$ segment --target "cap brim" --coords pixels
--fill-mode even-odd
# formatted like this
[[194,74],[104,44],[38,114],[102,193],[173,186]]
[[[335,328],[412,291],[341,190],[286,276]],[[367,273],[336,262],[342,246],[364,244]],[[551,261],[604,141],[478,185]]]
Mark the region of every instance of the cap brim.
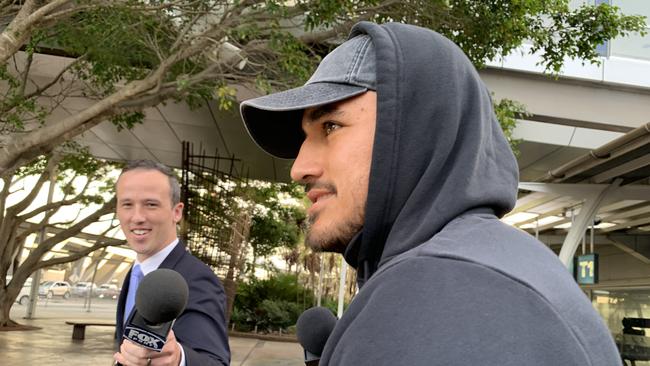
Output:
[[301,145],[304,139],[304,134],[301,127],[302,114],[305,109],[340,101],[361,94],[369,89],[355,85],[320,82],[305,85],[301,87],[248,100],[241,103],[240,109],[241,115],[249,134],[258,146],[268,153],[279,158],[292,159],[297,156]]

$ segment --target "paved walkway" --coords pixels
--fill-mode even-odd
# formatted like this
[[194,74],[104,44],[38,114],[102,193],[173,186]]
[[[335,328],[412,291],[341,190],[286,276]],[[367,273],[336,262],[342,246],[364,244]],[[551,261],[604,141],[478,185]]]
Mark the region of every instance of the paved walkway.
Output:
[[[114,329],[110,327],[86,327],[86,340],[71,340],[72,326],[64,323],[71,318],[55,312],[39,310],[36,319],[32,320],[21,319],[24,313],[24,307],[16,306],[12,311],[13,318],[22,324],[37,326],[41,330],[0,332],[0,365],[7,366],[40,365],[52,365],[61,364],[77,366],[95,365],[104,366],[112,365],[113,344],[112,339]],[[230,337],[230,344],[232,357],[231,366],[303,366],[302,351],[298,343],[277,342],[246,338]],[[86,317],[91,319],[112,321],[103,314],[89,313]]]

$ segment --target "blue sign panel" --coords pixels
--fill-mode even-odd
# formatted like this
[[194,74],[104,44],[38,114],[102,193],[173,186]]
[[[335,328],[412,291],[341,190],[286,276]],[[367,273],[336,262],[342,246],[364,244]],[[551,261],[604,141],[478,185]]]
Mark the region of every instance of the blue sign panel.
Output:
[[577,260],[576,273],[577,282],[580,284],[594,284],[598,283],[598,254],[594,253],[590,254],[579,256]]

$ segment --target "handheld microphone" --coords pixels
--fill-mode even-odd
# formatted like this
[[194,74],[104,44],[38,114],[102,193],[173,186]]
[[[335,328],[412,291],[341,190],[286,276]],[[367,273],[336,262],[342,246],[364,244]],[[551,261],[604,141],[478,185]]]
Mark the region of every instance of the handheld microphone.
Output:
[[125,324],[124,338],[129,340],[143,347],[160,352],[166,342],[168,333],[172,326],[174,321],[183,311],[187,305],[189,290],[185,279],[175,271],[168,269],[158,269],[145,276],[138,287],[135,300],[135,307]]
[[305,363],[308,366],[317,366],[319,362],[322,352],[328,339],[336,324],[337,319],[331,311],[324,307],[313,307],[303,312],[298,319],[296,325],[296,334],[299,342],[304,349]]

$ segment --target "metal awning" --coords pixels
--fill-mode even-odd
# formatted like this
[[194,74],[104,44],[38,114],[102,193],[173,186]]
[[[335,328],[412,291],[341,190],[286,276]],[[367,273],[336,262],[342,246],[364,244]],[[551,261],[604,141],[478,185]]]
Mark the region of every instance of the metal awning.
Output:
[[614,140],[556,167],[535,182],[523,182],[519,184],[520,194],[515,209],[504,218],[505,221],[534,235],[559,235],[564,237],[560,257],[566,264],[572,256],[589,227],[593,226],[595,235],[603,236],[612,242],[614,235],[618,242],[627,240],[620,238],[644,235],[650,236],[650,122]]

